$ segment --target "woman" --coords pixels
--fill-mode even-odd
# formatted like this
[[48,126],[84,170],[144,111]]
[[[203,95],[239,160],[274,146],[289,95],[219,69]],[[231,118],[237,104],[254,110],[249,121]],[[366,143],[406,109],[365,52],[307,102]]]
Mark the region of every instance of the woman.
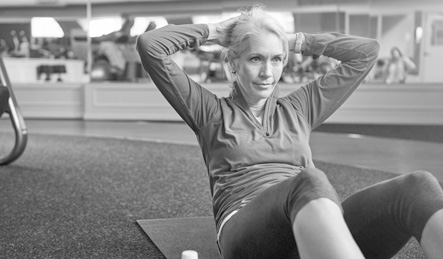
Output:
[[400,83],[405,83],[406,81],[407,74],[417,68],[413,61],[406,56],[402,54],[402,53],[398,47],[393,47],[391,50],[391,56],[388,60],[386,69],[387,71],[387,76],[385,81],[387,84]]
[[[143,34],[138,38],[137,47],[144,67],[164,96],[196,134],[208,169],[219,247],[223,258],[364,258],[391,258],[413,235],[420,240],[429,258],[442,258],[443,193],[437,181],[430,173],[418,172],[381,183],[357,193],[342,203],[324,173],[314,167],[309,142],[310,133],[338,108],[363,80],[375,62],[379,47],[375,40],[338,34],[313,34],[299,33],[286,35],[283,28],[259,6],[254,6],[237,17],[215,24],[169,26]],[[170,56],[181,49],[196,47],[207,42],[217,43],[227,49],[223,54],[234,87],[228,98],[219,98],[192,80],[174,64]],[[290,50],[308,55],[324,55],[342,61],[338,67],[285,97],[278,97],[278,83]]]

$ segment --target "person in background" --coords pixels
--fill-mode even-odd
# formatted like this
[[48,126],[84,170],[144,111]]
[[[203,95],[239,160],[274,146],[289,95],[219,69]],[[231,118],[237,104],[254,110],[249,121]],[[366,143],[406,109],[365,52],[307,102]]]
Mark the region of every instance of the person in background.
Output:
[[5,57],[9,56],[9,47],[6,41],[6,40],[0,38],[0,59],[1,57]]
[[15,30],[11,30],[10,33],[12,39],[13,47],[11,51],[12,51],[13,55],[15,55],[15,53],[18,53],[20,49],[20,40],[18,38],[17,32]]
[[[300,32],[286,35],[284,28],[268,14],[261,4],[243,10],[239,16],[214,24],[169,25],[140,35],[137,41],[137,48],[143,65],[162,94],[196,134],[208,170],[219,249],[223,258],[302,258],[329,259],[390,258],[401,249],[411,237],[417,237],[428,258],[443,258],[443,192],[437,180],[430,173],[421,171],[407,174],[371,186],[354,194],[342,202],[324,173],[315,167],[309,142],[311,132],[333,114],[361,83],[376,62],[379,46],[376,40],[337,33],[309,34]],[[222,53],[228,76],[232,83],[231,96],[220,98],[194,81],[173,62],[171,55],[183,49],[198,47],[206,42],[215,43],[226,48]],[[290,52],[329,57],[339,60],[340,64],[324,75],[307,83],[286,96],[279,96],[278,84]]]
[[29,58],[30,56],[30,43],[26,35],[25,31],[21,30],[19,34],[21,38],[20,47],[20,55],[24,57]]
[[416,66],[412,60],[408,57],[402,53],[398,47],[393,47],[391,50],[391,55],[387,62],[386,69],[387,70],[386,75],[385,83],[389,84],[398,83],[406,83],[407,74],[416,69]]

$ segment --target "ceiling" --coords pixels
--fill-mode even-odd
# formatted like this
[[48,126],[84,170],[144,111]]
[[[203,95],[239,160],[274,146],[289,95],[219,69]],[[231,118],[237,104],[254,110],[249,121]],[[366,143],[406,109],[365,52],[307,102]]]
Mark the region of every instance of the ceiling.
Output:
[[[89,1],[87,0],[3,0],[0,2],[0,6],[25,6],[46,5],[72,5],[85,4]],[[93,3],[102,3],[121,2],[125,2],[121,0],[90,0],[92,4]],[[131,0],[131,2],[134,1],[141,1],[145,2],[156,1],[154,0]],[[169,0],[165,0],[163,1],[167,1]]]
[[[200,14],[219,13],[223,11],[235,11],[242,7],[254,4],[257,0],[132,0],[128,1],[120,0],[90,0],[92,8],[92,16],[103,16],[120,14],[137,15],[174,16]],[[42,16],[63,17],[78,17],[85,16],[86,8],[88,0],[0,0],[0,19],[20,17],[25,18]],[[286,10],[297,7],[297,0],[261,0],[271,10]]]
[[[218,13],[225,11],[229,12],[236,11],[242,7],[251,5],[257,2],[257,0],[0,0],[0,19],[16,18],[20,17],[24,19],[37,16],[68,17],[85,17],[87,3],[90,1],[92,8],[92,17],[124,14],[138,16],[136,15],[151,16],[183,16],[188,15]],[[394,10],[405,8],[408,6],[431,6],[435,9],[434,5],[442,6],[442,0],[422,0],[418,2],[415,0],[258,0],[266,5],[270,11],[296,11],[304,8],[337,10],[345,6],[354,6],[358,9],[368,9],[367,6],[387,6]]]
[[[128,3],[130,4],[134,2],[146,3],[165,2],[193,2],[193,0],[0,0],[0,6],[16,7],[17,6],[43,6],[54,5],[58,6],[69,5],[84,5],[90,1],[93,5],[96,4]],[[291,2],[296,4],[300,6],[313,5],[343,4],[374,3],[381,2],[390,3],[401,3],[410,2],[412,1],[398,0],[292,0]],[[233,1],[219,0],[205,0],[204,2],[217,2],[228,3]],[[281,2],[283,0],[278,0],[270,1],[265,0],[263,1],[258,1],[258,2],[266,2],[272,4]],[[441,0],[423,0],[420,2],[433,2],[437,3]],[[249,2],[257,2],[257,1],[248,1]],[[285,0],[284,0],[282,2],[289,2]]]
[[[93,4],[121,3],[144,2],[142,3],[157,2],[177,2],[175,1],[185,2],[189,0],[131,0],[127,1],[123,0],[0,0],[0,6],[14,7],[33,6],[50,6],[52,5],[57,6],[80,5],[84,5],[90,1]],[[208,0],[209,3],[212,0]]]

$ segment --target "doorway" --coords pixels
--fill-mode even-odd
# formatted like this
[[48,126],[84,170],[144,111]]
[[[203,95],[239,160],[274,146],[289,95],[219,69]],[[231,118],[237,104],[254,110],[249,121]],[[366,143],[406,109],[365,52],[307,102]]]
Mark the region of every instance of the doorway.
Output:
[[443,82],[443,74],[441,71],[443,64],[443,13],[430,12],[425,14],[424,19],[424,23],[423,40],[422,38],[423,46],[422,52],[423,62],[421,68],[422,82],[428,83]]

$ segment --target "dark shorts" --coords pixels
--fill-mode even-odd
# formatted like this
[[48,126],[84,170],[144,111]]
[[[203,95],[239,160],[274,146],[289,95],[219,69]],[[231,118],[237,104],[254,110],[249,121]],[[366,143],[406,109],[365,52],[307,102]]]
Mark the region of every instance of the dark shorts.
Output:
[[443,192],[437,180],[429,173],[421,171],[399,176],[395,178],[376,184],[360,191],[348,198],[342,203],[323,171],[313,168],[305,170],[295,177],[290,178],[265,190],[244,207],[237,212],[223,227],[219,242],[221,252],[224,259],[237,258],[299,258],[298,251],[292,229],[292,224],[297,214],[309,201],[320,198],[328,198],[338,204],[342,209],[347,224],[354,238],[362,251],[367,258],[390,258],[402,248],[411,237],[415,237],[420,241],[422,232],[427,221],[435,212],[443,208]]

